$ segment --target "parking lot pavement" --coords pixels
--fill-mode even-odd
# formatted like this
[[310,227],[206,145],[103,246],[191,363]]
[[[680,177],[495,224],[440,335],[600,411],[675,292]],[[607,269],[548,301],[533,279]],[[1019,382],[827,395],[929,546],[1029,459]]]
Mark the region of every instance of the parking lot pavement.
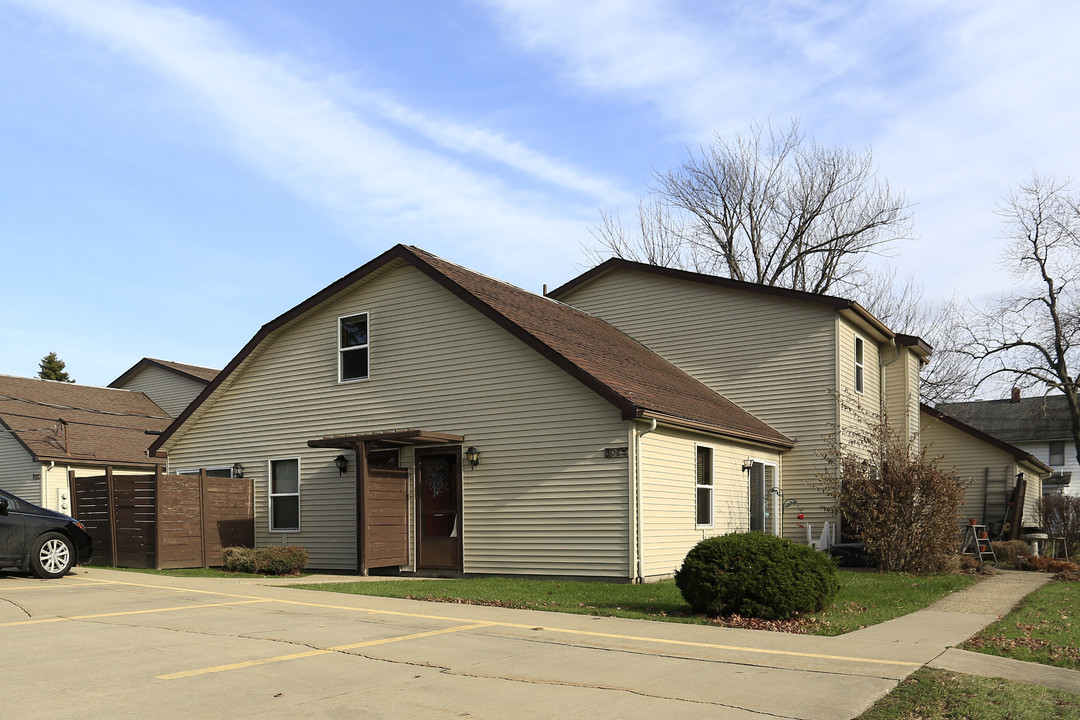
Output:
[[375,598],[241,584],[227,580],[187,579],[81,568],[74,574],[52,582],[0,573],[0,626],[5,637],[0,672],[18,703],[5,702],[4,718],[228,717],[517,718],[848,718],[855,716],[923,662],[892,643],[849,641],[695,626]]

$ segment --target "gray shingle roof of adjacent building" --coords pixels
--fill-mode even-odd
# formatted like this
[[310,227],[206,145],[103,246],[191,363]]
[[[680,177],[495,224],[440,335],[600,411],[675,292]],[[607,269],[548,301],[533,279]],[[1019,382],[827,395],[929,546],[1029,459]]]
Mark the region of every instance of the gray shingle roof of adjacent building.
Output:
[[1010,443],[1034,441],[1066,440],[1071,437],[1069,414],[1064,395],[1049,395],[1040,397],[1022,398],[1017,402],[1008,399],[946,403],[938,405],[938,409],[996,438]]

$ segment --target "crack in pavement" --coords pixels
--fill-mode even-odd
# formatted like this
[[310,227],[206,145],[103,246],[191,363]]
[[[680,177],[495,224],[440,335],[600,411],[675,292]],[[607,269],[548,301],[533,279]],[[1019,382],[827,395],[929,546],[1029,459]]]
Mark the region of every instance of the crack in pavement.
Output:
[[14,606],[23,612],[29,618],[33,617],[29,610],[13,600],[6,598],[0,597],[0,601],[1,600],[8,603]]

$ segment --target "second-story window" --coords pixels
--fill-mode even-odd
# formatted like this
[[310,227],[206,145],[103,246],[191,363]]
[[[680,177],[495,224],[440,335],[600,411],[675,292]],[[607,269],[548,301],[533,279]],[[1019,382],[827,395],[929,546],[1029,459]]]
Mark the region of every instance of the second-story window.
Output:
[[1065,463],[1065,445],[1064,441],[1049,441],[1049,457],[1048,464],[1051,466],[1063,466]]
[[864,393],[864,342],[862,338],[856,337],[855,340],[855,389],[857,393]]
[[369,377],[369,347],[368,314],[362,313],[355,315],[339,318],[339,378],[342,382],[347,381],[365,379]]

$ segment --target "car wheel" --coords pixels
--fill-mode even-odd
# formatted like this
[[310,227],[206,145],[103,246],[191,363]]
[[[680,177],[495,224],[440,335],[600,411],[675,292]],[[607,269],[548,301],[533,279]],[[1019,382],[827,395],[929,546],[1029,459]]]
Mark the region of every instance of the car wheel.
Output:
[[74,556],[71,543],[64,535],[54,532],[49,532],[40,536],[33,545],[30,557],[30,569],[38,578],[49,579],[61,577],[69,571],[74,563]]

